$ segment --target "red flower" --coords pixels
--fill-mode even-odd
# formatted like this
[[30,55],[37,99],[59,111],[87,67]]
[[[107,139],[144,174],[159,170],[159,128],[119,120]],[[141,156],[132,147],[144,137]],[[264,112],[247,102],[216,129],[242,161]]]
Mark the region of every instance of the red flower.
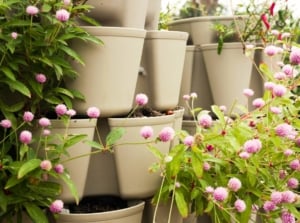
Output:
[[261,17],[262,20],[268,31],[269,28],[270,30],[270,25],[268,21],[267,15],[266,14],[262,14]]
[[269,9],[270,13],[270,15],[272,15],[273,17],[274,13],[275,2],[273,2],[270,7]]

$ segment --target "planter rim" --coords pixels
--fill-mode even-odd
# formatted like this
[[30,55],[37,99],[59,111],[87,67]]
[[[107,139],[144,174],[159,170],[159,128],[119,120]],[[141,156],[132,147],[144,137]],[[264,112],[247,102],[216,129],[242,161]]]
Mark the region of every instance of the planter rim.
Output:
[[216,21],[223,20],[221,21],[232,20],[234,18],[239,18],[246,17],[246,15],[234,15],[236,16],[230,15],[222,16],[202,16],[187,18],[175,20],[175,21],[168,23],[168,25],[172,25],[188,23],[192,23],[204,21]]
[[187,32],[177,31],[169,31],[153,30],[149,30],[151,31],[147,31],[146,35],[146,39],[166,39],[183,40],[187,40],[187,39],[189,35]]
[[[242,43],[240,42],[227,42],[229,43],[224,43],[222,49],[242,49],[243,47]],[[218,43],[212,43],[210,44],[201,44],[201,49],[204,50],[216,50],[218,46]]]
[[[93,118],[94,119],[88,118],[84,119],[71,119],[69,125],[70,128],[93,128],[95,127],[97,123],[97,119]],[[50,120],[51,122],[51,127],[54,128],[65,128],[65,125],[63,121],[62,120],[58,120],[54,119],[56,120]]]
[[93,35],[98,36],[111,36],[130,37],[145,38],[146,34],[146,30],[142,29],[127,27],[112,27],[104,26],[106,27],[92,26],[81,26],[81,28]]
[[112,127],[116,127],[135,126],[154,125],[157,123],[161,124],[173,122],[175,118],[175,114],[170,114],[172,115],[167,115],[152,117],[146,117],[128,118],[108,118],[109,125]]
[[133,215],[140,212],[144,209],[145,203],[145,201],[138,200],[140,201],[129,201],[129,207],[127,208],[111,211],[96,213],[76,213],[72,214],[68,213],[60,213],[59,216],[59,220],[65,221],[68,220],[68,222],[85,222],[81,220],[86,220],[88,215],[89,219],[89,222],[97,221],[101,216],[101,221],[107,220],[111,220]]

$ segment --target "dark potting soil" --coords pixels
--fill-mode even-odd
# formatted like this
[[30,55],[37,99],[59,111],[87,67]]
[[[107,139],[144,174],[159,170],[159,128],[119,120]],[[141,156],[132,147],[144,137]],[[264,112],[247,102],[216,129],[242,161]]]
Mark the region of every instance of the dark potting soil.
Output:
[[70,213],[95,213],[111,211],[127,208],[128,206],[127,201],[120,198],[121,197],[113,196],[88,196],[90,197],[85,197],[81,200],[79,204],[77,205],[74,203],[66,205],[66,208],[69,209]]
[[[159,111],[155,110],[150,107],[146,106],[142,106],[144,107],[139,107],[139,108],[135,110],[131,117],[153,117],[167,115],[173,114],[173,110],[176,110],[176,108],[172,110],[172,109],[165,111]],[[131,113],[132,112],[128,113],[131,114]]]

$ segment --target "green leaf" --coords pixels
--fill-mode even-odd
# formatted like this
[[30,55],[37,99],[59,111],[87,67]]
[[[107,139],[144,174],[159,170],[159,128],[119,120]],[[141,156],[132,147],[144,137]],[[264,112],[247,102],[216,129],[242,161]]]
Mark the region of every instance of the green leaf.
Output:
[[20,168],[18,172],[17,178],[19,179],[23,177],[27,174],[40,166],[41,160],[39,159],[33,159],[29,160],[23,164]]
[[7,67],[3,67],[2,66],[1,71],[3,71],[3,72],[6,76],[8,78],[13,81],[17,81],[16,80],[15,76],[11,70],[12,69],[10,69]]
[[8,189],[18,184],[23,181],[23,179],[19,179],[15,176],[14,175],[8,179],[5,185],[5,189]]
[[31,93],[30,91],[25,84],[21,83],[23,82],[8,80],[3,80],[4,84],[5,82],[9,87],[13,89],[30,98],[31,98]]
[[45,212],[39,207],[33,203],[26,202],[25,204],[24,202],[24,206],[26,210],[26,211],[33,221],[34,222],[44,223],[48,223],[48,220]]
[[188,204],[184,198],[184,194],[179,190],[175,190],[174,193],[175,191],[175,198],[176,204],[180,213],[182,217],[187,217],[189,213],[189,211]]
[[197,154],[193,153],[192,154],[191,158],[192,162],[192,166],[195,173],[198,178],[201,178],[203,174],[203,163],[199,156]]
[[84,65],[84,62],[83,61],[77,53],[72,49],[68,47],[62,46],[61,45],[60,50],[62,50],[63,51],[73,59],[77,61],[75,62],[78,62],[83,65]]
[[124,134],[125,133],[125,129],[123,128],[116,128],[112,129],[109,133],[106,138],[106,144],[107,146],[111,146],[116,143],[116,141],[120,139]]
[[156,147],[150,144],[148,144],[147,147],[148,148],[150,152],[152,152],[153,155],[159,159],[163,159],[163,155],[164,156],[160,150]]
[[69,136],[67,140],[64,145],[64,148],[68,148],[84,140],[87,136],[88,135],[83,134],[78,134],[80,135],[75,135]]
[[64,182],[67,186],[70,191],[76,202],[77,205],[79,202],[79,198],[77,189],[75,185],[69,175],[65,173],[59,175],[60,177]]

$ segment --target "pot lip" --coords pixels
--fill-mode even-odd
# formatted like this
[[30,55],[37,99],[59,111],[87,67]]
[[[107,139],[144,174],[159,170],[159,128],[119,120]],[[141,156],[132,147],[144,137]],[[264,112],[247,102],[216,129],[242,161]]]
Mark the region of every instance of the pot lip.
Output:
[[175,21],[168,23],[168,25],[174,25],[188,23],[202,22],[207,21],[224,21],[231,20],[236,17],[237,18],[247,17],[247,15],[223,15],[221,16],[202,16],[187,18],[175,20]]
[[146,34],[146,40],[153,39],[165,39],[182,40],[187,40],[189,35],[188,32],[176,31],[157,30],[156,30],[148,30]]
[[[224,43],[222,48],[225,49],[241,49],[243,48],[243,44],[240,42],[228,42]],[[218,46],[218,43],[211,43],[207,44],[201,44],[201,50],[216,50]]]
[[129,27],[122,27],[102,26],[88,26],[82,25],[84,26],[79,26],[83,29],[93,35],[100,36],[111,36],[130,37],[145,38],[146,34],[146,30],[142,29],[135,28]]
[[[90,118],[78,119],[74,118],[76,119],[70,119],[69,127],[74,128],[93,128],[95,127],[97,123],[97,119],[95,118]],[[58,119],[50,119],[51,123],[51,128],[65,128],[65,125],[63,121]]]

